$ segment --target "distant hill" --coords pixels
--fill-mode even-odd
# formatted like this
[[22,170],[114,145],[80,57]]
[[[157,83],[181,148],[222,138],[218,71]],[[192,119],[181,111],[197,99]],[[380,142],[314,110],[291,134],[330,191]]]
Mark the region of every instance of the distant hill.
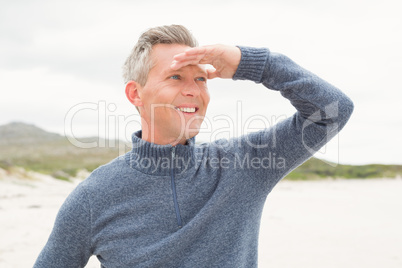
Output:
[[[48,132],[33,125],[22,123],[11,123],[6,125],[0,126],[0,168],[6,169],[13,166],[20,166],[26,169],[52,175],[60,179],[67,179],[71,176],[75,176],[78,170],[83,169],[91,171],[97,167],[110,161],[129,149],[125,144],[120,144],[120,148],[114,146],[102,148],[98,147],[87,149],[75,147],[66,137],[57,134]],[[97,137],[81,138],[79,141],[87,143],[97,141],[107,145],[112,143],[101,141]]]
[[30,144],[38,142],[45,142],[59,140],[63,139],[64,137],[58,134],[48,132],[31,124],[27,124],[19,122],[13,122],[6,125],[0,126],[0,144],[12,144],[16,143],[21,144]]
[[336,178],[351,179],[358,178],[362,179],[373,178],[389,178],[402,177],[402,165],[384,165],[380,164],[360,165],[347,165],[339,164],[337,165],[333,163],[330,165],[323,161],[316,158],[312,158],[307,161],[289,174],[288,174],[286,178],[292,180],[308,180],[328,178]]
[[[97,167],[110,161],[118,156],[130,150],[130,146],[125,144],[120,141],[101,141],[102,144],[120,144],[119,148],[115,146],[107,146],[103,148],[99,147],[88,149],[79,148],[75,146],[65,137],[58,134],[48,132],[31,124],[19,123],[11,123],[6,125],[0,126],[0,168],[6,169],[10,169],[10,167],[19,166],[26,169],[52,175],[57,178],[62,179],[67,179],[72,176],[74,177],[79,170],[84,169],[91,171]],[[322,161],[316,158],[312,158],[289,174],[285,179],[296,180],[306,180],[328,178],[378,178],[385,177],[390,178],[398,176],[402,177],[402,165],[365,165],[361,166],[347,165],[329,165]],[[82,138],[80,142],[87,142],[100,141],[97,137]]]

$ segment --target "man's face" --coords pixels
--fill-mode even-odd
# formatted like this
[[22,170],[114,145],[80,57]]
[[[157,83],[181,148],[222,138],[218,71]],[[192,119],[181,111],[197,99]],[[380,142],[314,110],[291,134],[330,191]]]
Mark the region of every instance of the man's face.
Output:
[[177,142],[182,143],[187,139],[197,135],[204,118],[210,98],[207,86],[207,73],[204,65],[187,65],[178,70],[172,70],[170,67],[175,55],[183,52],[190,47],[184,45],[174,44],[159,44],[154,46],[151,55],[154,64],[148,75],[147,81],[144,87],[139,87],[139,94],[143,104],[141,112],[141,116],[148,126],[143,125],[143,132],[145,127],[148,129],[148,137],[154,142],[162,144]]

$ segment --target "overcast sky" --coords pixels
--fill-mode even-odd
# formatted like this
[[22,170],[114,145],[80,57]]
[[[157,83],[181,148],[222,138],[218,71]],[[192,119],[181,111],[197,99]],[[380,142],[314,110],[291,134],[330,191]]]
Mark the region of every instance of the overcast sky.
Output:
[[[0,91],[0,125],[15,121],[31,123],[49,131],[84,136],[99,135],[105,137],[129,138],[132,131],[140,128],[137,112],[125,98],[121,67],[140,34],[149,27],[171,24],[183,24],[192,31],[202,45],[218,43],[262,47],[287,55],[302,66],[317,74],[345,92],[355,102],[355,111],[351,119],[340,135],[315,156],[342,163],[359,164],[373,163],[402,164],[402,88],[400,80],[402,71],[402,19],[398,0],[366,1],[343,0],[333,1],[303,0],[252,1],[138,1],[11,1],[0,0]],[[236,136],[245,133],[245,126],[258,128],[267,123],[271,124],[294,113],[294,108],[277,93],[250,82],[234,82],[227,80],[210,80],[209,84],[211,100],[207,115],[208,123],[197,139],[203,141],[226,136]],[[223,127],[233,130],[226,133],[210,131]]]

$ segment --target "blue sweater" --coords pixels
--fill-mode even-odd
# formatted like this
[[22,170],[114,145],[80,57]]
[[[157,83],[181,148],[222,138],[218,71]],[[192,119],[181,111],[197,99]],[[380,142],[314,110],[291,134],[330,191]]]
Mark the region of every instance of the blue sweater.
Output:
[[97,169],[71,193],[59,211],[53,230],[46,245],[39,256],[34,267],[84,267],[91,255],[96,255],[104,267],[231,267],[257,267],[258,235],[261,215],[266,197],[281,178],[308,159],[316,151],[332,138],[347,122],[353,110],[353,104],[349,98],[333,86],[297,65],[285,56],[263,49],[240,47],[242,54],[241,62],[233,79],[245,79],[260,83],[268,88],[279,91],[298,110],[294,115],[270,128],[228,140],[223,139],[204,144],[196,145],[193,138],[188,140],[186,145],[157,145],[141,140],[141,131],[133,133],[133,150]]

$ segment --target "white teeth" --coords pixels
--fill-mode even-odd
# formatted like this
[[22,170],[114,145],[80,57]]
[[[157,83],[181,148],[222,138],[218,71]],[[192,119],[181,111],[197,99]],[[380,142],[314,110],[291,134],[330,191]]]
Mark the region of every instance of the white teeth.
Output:
[[192,107],[194,108],[181,107],[183,108],[175,108],[178,110],[184,112],[191,113],[195,112],[196,108]]

